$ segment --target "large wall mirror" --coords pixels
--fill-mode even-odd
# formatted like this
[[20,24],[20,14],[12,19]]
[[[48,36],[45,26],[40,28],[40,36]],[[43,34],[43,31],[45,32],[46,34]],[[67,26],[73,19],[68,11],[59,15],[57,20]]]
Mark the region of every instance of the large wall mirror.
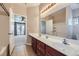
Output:
[[[58,11],[50,14],[50,15],[43,17],[40,16],[40,32],[41,32],[41,34],[48,34],[48,35],[52,35],[52,36],[65,37],[65,38],[69,38],[69,39],[75,39],[75,40],[78,40],[79,39],[79,7],[78,6],[79,6],[79,4],[75,4],[75,3],[70,6],[69,6],[57,11]],[[75,7],[72,6],[75,6]],[[75,8],[76,7],[76,8]]]

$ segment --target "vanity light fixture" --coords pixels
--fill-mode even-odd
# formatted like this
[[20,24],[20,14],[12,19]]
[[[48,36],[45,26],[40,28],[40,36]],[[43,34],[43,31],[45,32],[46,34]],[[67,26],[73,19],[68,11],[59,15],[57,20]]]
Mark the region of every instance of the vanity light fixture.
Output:
[[47,5],[41,10],[41,14],[42,13],[46,11],[50,8],[56,4],[57,3],[51,3]]

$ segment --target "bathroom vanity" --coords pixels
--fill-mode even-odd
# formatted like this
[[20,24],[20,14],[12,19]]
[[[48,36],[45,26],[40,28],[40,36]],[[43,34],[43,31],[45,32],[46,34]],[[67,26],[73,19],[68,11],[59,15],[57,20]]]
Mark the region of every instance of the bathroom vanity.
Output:
[[[49,38],[45,38],[45,35],[38,36],[40,35],[33,33],[31,33],[29,34],[32,40],[32,47],[33,49],[36,54],[36,55],[41,56],[78,56],[79,54],[79,48],[76,44],[72,43],[71,44],[69,40],[68,42],[70,43],[66,45],[67,44],[63,44],[63,38],[58,37],[54,36],[51,37],[50,35]],[[72,40],[70,41],[72,42]]]
[[35,53],[39,56],[65,56],[65,54],[61,53],[55,49],[42,42],[39,40],[38,40],[35,38],[31,36],[32,40],[32,47]]

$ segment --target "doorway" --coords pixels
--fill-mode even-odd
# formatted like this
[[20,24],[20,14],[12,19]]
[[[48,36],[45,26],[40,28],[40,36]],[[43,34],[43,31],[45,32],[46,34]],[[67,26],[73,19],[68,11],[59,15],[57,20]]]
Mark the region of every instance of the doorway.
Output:
[[21,15],[14,13],[12,9],[10,9],[10,14],[9,27],[9,36],[10,50],[10,55],[12,55],[14,48],[19,46],[24,45],[26,44],[27,34],[27,20],[26,16]]

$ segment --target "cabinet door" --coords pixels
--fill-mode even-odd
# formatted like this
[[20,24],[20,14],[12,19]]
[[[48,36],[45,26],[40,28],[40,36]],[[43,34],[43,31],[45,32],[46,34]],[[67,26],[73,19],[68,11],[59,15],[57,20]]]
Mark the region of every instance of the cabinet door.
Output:
[[43,42],[39,41],[37,41],[37,55],[39,55],[44,56],[45,54],[45,44]]
[[46,46],[46,55],[49,56],[65,56],[65,55],[54,49],[48,46]]
[[32,47],[35,53],[37,53],[37,39],[36,39],[32,37]]

